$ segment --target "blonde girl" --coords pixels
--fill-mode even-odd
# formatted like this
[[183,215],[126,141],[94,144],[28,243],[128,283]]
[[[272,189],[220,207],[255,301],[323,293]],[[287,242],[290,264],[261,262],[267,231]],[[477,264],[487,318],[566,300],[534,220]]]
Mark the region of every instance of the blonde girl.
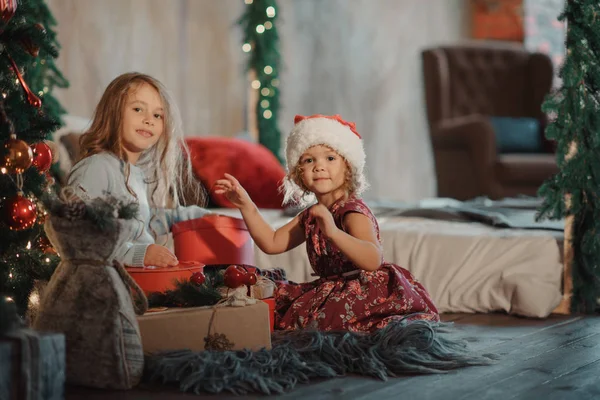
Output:
[[96,108],[91,126],[80,138],[81,158],[70,172],[68,183],[80,196],[91,198],[108,195],[137,202],[139,206],[139,230],[134,241],[123,243],[117,252],[116,259],[126,265],[136,267],[149,266],[164,267],[177,265],[178,261],[174,254],[166,247],[155,243],[157,236],[166,234],[172,224],[178,221],[202,217],[208,211],[198,206],[181,206],[182,191],[191,189],[196,197],[196,204],[204,204],[206,194],[199,183],[193,181],[189,152],[184,141],[179,114],[165,87],[157,80],[145,74],[133,72],[118,76],[107,87]]

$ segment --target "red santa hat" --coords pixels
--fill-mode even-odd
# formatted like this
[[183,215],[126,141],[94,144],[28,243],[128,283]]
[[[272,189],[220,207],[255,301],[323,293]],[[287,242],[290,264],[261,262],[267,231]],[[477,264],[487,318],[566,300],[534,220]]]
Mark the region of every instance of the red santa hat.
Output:
[[[294,125],[287,139],[285,152],[288,175],[295,170],[302,155],[311,147],[318,145],[326,145],[341,155],[348,163],[351,169],[352,177],[357,196],[368,187],[364,173],[365,161],[366,157],[361,136],[357,131],[354,123],[345,121],[338,115],[329,116],[317,114],[310,116],[295,116]],[[294,202],[303,205],[309,204],[315,200],[314,195],[307,194],[292,180],[286,177],[281,188],[284,193],[284,203]]]

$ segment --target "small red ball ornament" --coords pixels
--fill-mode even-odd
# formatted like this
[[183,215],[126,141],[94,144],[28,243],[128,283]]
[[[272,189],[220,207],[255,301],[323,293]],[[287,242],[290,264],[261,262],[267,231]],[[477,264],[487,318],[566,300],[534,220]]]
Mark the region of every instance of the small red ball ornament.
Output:
[[45,254],[57,255],[57,251],[53,248],[51,243],[48,239],[48,238],[44,236],[40,236],[38,240],[37,241],[37,248]]
[[191,275],[190,280],[193,284],[198,285],[198,286],[203,284],[205,282],[206,278],[202,271],[196,271]]
[[247,274],[245,284],[248,285],[255,285],[257,282],[258,278],[256,274],[257,273],[252,272]]
[[37,168],[39,172],[45,172],[49,170],[52,164],[53,158],[52,152],[50,147],[46,143],[42,142],[38,142],[31,146],[33,154],[33,159],[32,164]]
[[20,193],[13,197],[5,200],[3,206],[4,220],[11,230],[24,230],[32,227],[36,220],[37,216],[36,204],[26,198]]
[[247,275],[247,271],[241,267],[236,265],[230,265],[226,270],[224,274],[224,284],[228,287],[234,289],[239,287],[245,284]]

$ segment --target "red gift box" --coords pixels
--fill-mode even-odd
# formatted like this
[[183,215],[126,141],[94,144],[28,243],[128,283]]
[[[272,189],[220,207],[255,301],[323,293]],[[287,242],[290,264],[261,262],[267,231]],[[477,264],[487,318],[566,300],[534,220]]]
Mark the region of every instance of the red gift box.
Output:
[[176,223],[172,227],[175,254],[179,260],[199,262],[205,264],[254,264],[254,244],[246,225],[242,219],[219,215],[208,215],[201,218]]
[[274,328],[274,318],[275,304],[275,300],[272,296],[271,298],[265,298],[260,300],[268,304],[269,310],[269,315],[270,331],[273,332]]
[[161,268],[151,267],[126,267],[127,271],[146,294],[153,292],[166,292],[164,291],[175,289],[175,282],[178,281],[188,280],[194,272],[203,271],[204,265],[197,262],[180,262],[177,266]]

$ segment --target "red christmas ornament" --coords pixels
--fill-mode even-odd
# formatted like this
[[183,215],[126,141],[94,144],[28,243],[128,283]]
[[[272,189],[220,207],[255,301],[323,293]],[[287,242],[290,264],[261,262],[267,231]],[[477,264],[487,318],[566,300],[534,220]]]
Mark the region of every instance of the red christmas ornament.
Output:
[[17,8],[17,0],[0,0],[0,12],[1,18],[4,23],[8,23],[15,13]]
[[50,169],[52,162],[53,158],[51,148],[44,142],[39,142],[31,145],[33,155],[33,159],[32,164],[37,168],[39,172],[44,172]]
[[241,267],[236,265],[230,265],[226,270],[224,274],[224,284],[228,287],[234,289],[244,285],[246,281],[247,271]]
[[15,72],[20,83],[26,93],[28,102],[32,107],[40,108],[42,103],[39,97],[38,97],[32,92],[23,78],[18,67],[10,55],[8,57],[14,71]]
[[57,255],[57,251],[53,248],[51,243],[48,239],[48,238],[44,236],[40,236],[36,243],[39,250],[43,252],[45,254]]
[[11,230],[23,230],[32,227],[36,220],[37,216],[36,204],[24,197],[22,193],[18,193],[15,197],[5,200],[3,206],[4,220]]
[[196,271],[191,275],[190,280],[193,284],[198,285],[198,286],[203,284],[205,282],[206,278],[202,271]]
[[9,139],[4,142],[3,147],[3,153],[0,158],[0,172],[14,174],[22,173],[30,167],[33,161],[33,153],[28,144],[24,141],[17,139],[16,135],[12,134]]
[[246,277],[246,281],[245,284],[248,285],[255,285],[257,282],[258,278],[256,274],[257,273],[251,272],[253,273],[248,273]]

